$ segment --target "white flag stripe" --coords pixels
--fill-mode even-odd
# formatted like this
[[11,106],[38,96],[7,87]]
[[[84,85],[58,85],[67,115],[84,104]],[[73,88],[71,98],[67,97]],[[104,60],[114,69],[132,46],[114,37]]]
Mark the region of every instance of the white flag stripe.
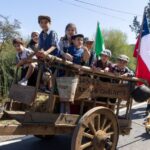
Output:
[[140,54],[142,59],[146,65],[149,71],[150,71],[150,34],[143,36],[141,40]]

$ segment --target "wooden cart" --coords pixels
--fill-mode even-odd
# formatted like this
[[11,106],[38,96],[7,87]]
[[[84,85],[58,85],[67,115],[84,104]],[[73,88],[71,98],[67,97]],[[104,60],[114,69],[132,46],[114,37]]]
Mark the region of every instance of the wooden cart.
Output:
[[[10,90],[10,102],[5,102],[5,110],[1,113],[0,126],[0,135],[34,135],[41,138],[47,137],[51,137],[54,135],[67,134],[71,134],[72,136],[71,150],[115,150],[118,142],[119,135],[129,135],[131,128],[131,124],[130,115],[132,104],[131,92],[134,88],[136,82],[140,80],[135,78],[124,78],[107,73],[95,71],[88,67],[76,65],[72,63],[53,56],[48,56],[45,63],[56,68],[65,70],[69,76],[68,77],[61,77],[57,78],[57,70],[52,77],[53,87],[51,94],[42,93],[39,91],[39,87],[41,76],[41,67],[43,66],[43,62],[39,62],[39,70],[36,87],[25,86],[25,87],[13,84]],[[62,104],[68,108],[76,106],[76,113],[72,113],[67,110],[60,112],[60,108]],[[72,78],[76,79],[74,83],[68,84],[68,80]],[[37,100],[37,99],[42,96],[43,102]]]

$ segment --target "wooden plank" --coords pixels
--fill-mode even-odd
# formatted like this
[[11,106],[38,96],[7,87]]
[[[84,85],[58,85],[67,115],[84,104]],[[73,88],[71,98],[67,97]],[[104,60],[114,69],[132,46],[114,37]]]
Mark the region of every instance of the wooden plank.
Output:
[[9,119],[14,119],[20,122],[22,122],[23,119],[24,121],[25,112],[21,111],[4,111],[4,118]]
[[18,125],[6,125],[0,124],[0,133],[1,137],[3,135],[53,135],[68,134],[72,133],[74,129],[75,128],[71,126],[65,127],[55,127],[51,125],[44,124],[40,125],[42,124],[34,124]]
[[80,76],[79,81],[79,83],[77,87],[75,98],[75,100],[83,99],[87,99],[87,98],[91,97],[91,93],[92,89],[91,84],[92,86],[92,79],[89,77],[84,76]]
[[93,88],[93,92],[92,96],[93,98],[100,97],[115,98],[127,100],[130,98],[130,89],[128,85],[126,84],[120,84],[114,83],[102,82],[98,81],[100,82],[96,81],[98,82],[94,83]]
[[65,65],[65,67],[70,67],[70,68],[75,70],[79,72],[84,72],[82,73],[96,75],[100,77],[104,77],[108,78],[121,80],[135,82],[142,82],[146,84],[147,84],[147,81],[142,79],[133,77],[134,78],[128,77],[123,77],[119,75],[116,75],[112,73],[108,72],[103,72],[98,70],[94,70],[91,68],[86,66],[82,66],[75,64],[72,62],[63,60],[63,59],[50,55],[48,55],[45,59],[49,60],[49,64],[52,65],[56,63]]
[[60,127],[61,126],[62,127],[71,126],[75,127],[77,124],[79,120],[80,116],[79,115],[65,114],[60,114],[60,115],[56,121],[55,124],[56,127]]
[[89,77],[80,77],[79,83],[77,88],[75,100],[86,99],[88,99],[90,97],[95,98],[99,97],[114,98],[122,99],[127,100],[130,98],[130,89],[128,85],[126,84],[113,83],[107,82],[103,82],[97,79],[93,79]]
[[59,116],[59,114],[44,113],[33,112],[31,113],[32,112],[27,112],[24,117],[23,124],[28,123],[43,123],[54,124]]
[[15,84],[13,84],[10,89],[9,97],[15,101],[16,101],[29,105],[31,105],[34,100],[36,96],[36,91],[35,87],[29,86],[23,86]]
[[119,134],[122,135],[129,135],[132,128],[131,127],[132,121],[127,119],[118,119],[119,129]]
[[7,116],[8,117],[6,118],[15,119],[23,124],[30,123],[43,123],[54,124],[59,116],[59,114],[44,113],[34,112],[27,112],[11,111],[6,111],[4,112]]
[[55,107],[56,101],[56,96],[51,94],[49,97],[47,105],[47,112],[52,113],[53,113]]
[[[28,110],[30,109],[30,106],[16,101],[13,101],[12,108],[13,111]],[[5,106],[6,110],[11,110],[9,109],[11,104],[11,103],[12,102],[8,101],[6,103],[5,101]]]

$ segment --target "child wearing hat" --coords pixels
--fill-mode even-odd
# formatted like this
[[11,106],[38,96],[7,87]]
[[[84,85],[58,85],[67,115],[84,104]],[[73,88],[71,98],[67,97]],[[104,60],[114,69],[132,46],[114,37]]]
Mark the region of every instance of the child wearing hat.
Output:
[[129,61],[129,57],[125,55],[122,54],[118,56],[117,60],[117,64],[113,65],[111,72],[115,74],[121,75],[123,77],[133,77],[134,75],[133,71],[128,68],[127,66]]
[[42,31],[39,36],[39,47],[40,51],[36,54],[38,58],[43,58],[49,54],[56,56],[59,56],[58,43],[58,37],[56,32],[52,30],[51,29],[51,18],[48,16],[39,16],[38,18],[38,22],[42,30]]
[[[39,16],[38,18],[38,22],[42,30],[42,31],[39,36],[39,50],[36,54],[36,55],[39,59],[43,59],[44,58],[48,55],[50,54],[58,57],[60,56],[60,52],[58,48],[58,37],[56,32],[52,30],[51,29],[51,18],[48,16]],[[47,81],[47,85],[45,87],[45,85],[41,87],[41,91],[42,90],[45,92],[50,92],[51,90],[51,85],[52,87],[51,80],[51,75],[48,77],[49,81]],[[43,68],[43,75],[45,74],[49,75],[47,74],[53,74],[55,70],[56,69],[52,67],[50,68],[45,66],[47,65],[44,65]],[[44,77],[41,79],[45,79]],[[43,83],[45,82],[44,80]]]
[[94,63],[92,67],[93,69],[97,69],[101,71],[108,72],[111,70],[112,66],[112,64],[109,60],[111,56],[112,55],[110,50],[106,49],[102,51],[101,54],[101,59],[97,59]]
[[80,65],[84,65],[85,63],[89,61],[90,56],[90,52],[89,52],[88,48],[87,48],[83,46],[84,40],[84,36],[81,34],[77,34],[73,36],[72,35],[72,39],[73,45],[68,48],[68,52],[64,54],[65,59],[71,61],[76,64]]
[[[73,36],[72,37],[72,44],[73,42],[72,46],[69,47],[67,53],[66,53],[62,56],[67,60],[79,65],[86,65],[84,64],[88,62],[90,57],[90,53],[88,49],[89,48],[87,48],[83,46],[84,40],[84,36],[81,34],[77,34]],[[73,114],[78,114],[80,109],[80,106],[78,104],[74,104],[74,105],[69,104],[68,106],[65,106],[67,110],[68,111]],[[63,111],[64,107],[63,102],[61,105],[61,108]]]
[[[35,69],[37,65],[36,63],[32,63],[27,59],[31,56],[30,55],[34,53],[33,51],[24,47],[24,43],[22,39],[18,38],[13,40],[13,46],[15,47],[16,51],[16,55],[17,65],[15,66],[19,67],[17,68],[22,67],[21,72],[21,81],[20,81],[17,83],[23,86],[29,85],[34,86],[36,82],[35,71]],[[34,59],[37,59],[35,58],[37,57],[33,56]]]

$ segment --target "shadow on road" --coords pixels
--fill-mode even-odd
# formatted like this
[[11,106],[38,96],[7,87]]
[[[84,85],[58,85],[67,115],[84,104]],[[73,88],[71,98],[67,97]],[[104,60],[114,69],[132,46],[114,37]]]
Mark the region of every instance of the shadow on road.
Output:
[[0,147],[0,150],[61,150],[59,149],[64,150],[70,150],[71,141],[71,137],[69,136],[56,136],[51,139],[41,140],[37,138],[33,138],[21,141],[20,142],[6,145]]
[[142,119],[143,117],[143,120],[146,116],[145,112],[145,108],[141,107],[143,108],[132,109],[131,112],[131,119],[137,120],[138,119]]
[[149,140],[150,139],[150,135],[148,133],[144,133],[134,138],[141,138],[142,141]]

